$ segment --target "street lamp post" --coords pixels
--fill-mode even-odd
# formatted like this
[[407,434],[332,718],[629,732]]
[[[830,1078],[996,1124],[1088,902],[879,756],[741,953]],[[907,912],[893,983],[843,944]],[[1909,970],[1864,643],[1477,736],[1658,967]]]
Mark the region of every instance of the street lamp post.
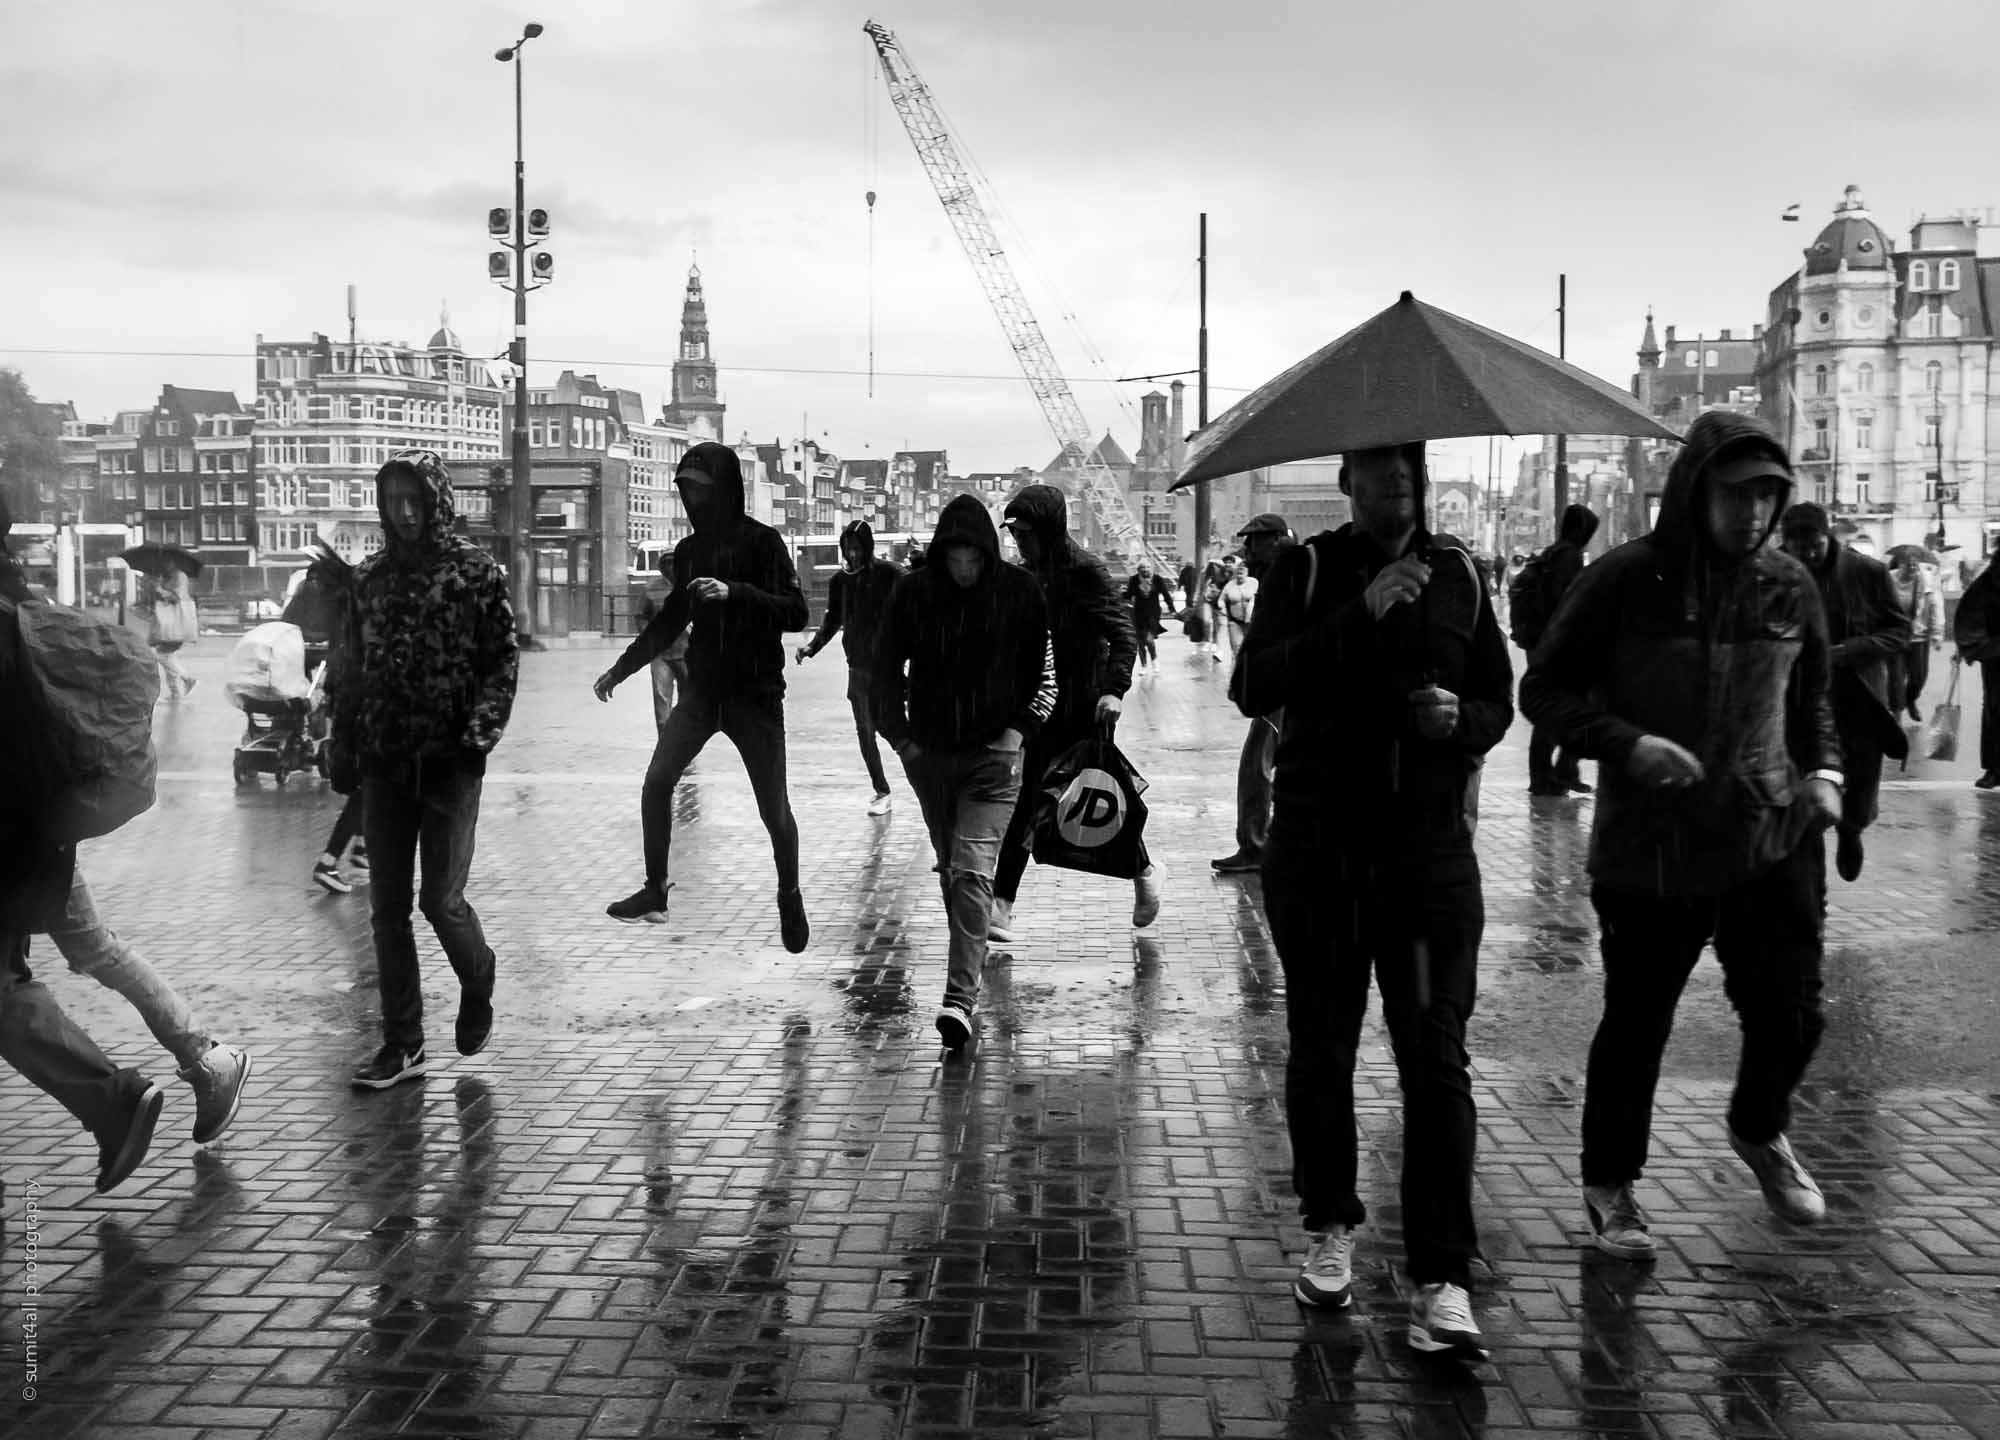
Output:
[[531,287],[527,265],[528,245],[523,134],[523,88],[521,52],[526,43],[542,34],[544,26],[528,22],[519,40],[496,52],[496,60],[513,65],[515,82],[516,152],[512,223],[514,330],[508,354],[514,373],[515,399],[511,438],[511,478],[508,513],[513,542],[512,571],[517,630],[524,648],[533,648],[534,606],[532,531],[534,514],[528,422],[527,329],[527,295]]

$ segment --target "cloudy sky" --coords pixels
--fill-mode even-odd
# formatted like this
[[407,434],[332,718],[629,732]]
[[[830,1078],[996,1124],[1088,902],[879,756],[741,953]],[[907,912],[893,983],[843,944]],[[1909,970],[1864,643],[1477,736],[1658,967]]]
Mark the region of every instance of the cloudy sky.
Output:
[[[511,202],[512,76],[492,55],[532,19],[549,27],[527,50],[529,200],[554,212],[558,283],[531,302],[532,353],[663,398],[690,252],[699,247],[732,437],[812,434],[849,457],[946,447],[958,471],[1043,463],[1055,448],[887,99],[859,9],[833,0],[574,0],[537,9],[497,0],[147,0],[7,0],[0,63],[0,192],[9,202],[0,247],[12,285],[0,321],[0,363],[20,367],[37,393],[99,415],[149,402],[163,381],[253,392],[253,340],[343,331],[345,285],[358,285],[363,336],[423,341],[444,301],[471,350],[502,349],[511,302],[484,278],[486,207]],[[1002,233],[1091,423],[1133,445],[1140,385],[1102,381],[1194,364],[1196,215],[1209,212],[1214,410],[1393,300],[1400,289],[1553,350],[1557,273],[1569,273],[1569,356],[1623,386],[1648,306],[1686,332],[1750,325],[1850,182],[1899,240],[1916,212],[2000,205],[1990,147],[2000,108],[1989,74],[2000,26],[1991,0],[1936,0],[1913,19],[1860,0],[1689,0],[1640,8],[1567,0],[1352,5],[1321,0],[879,0],[998,199]],[[867,383],[871,299],[877,380]],[[1483,473],[1484,443],[1462,452]]]

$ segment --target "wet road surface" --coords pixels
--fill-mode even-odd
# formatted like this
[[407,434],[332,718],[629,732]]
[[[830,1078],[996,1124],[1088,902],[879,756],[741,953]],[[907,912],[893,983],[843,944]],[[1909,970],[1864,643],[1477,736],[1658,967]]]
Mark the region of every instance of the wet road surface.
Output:
[[[915,801],[898,779],[895,814],[870,820],[837,657],[792,672],[790,763],[814,942],[798,957],[780,947],[769,851],[739,763],[717,740],[678,792],[671,922],[624,928],[600,912],[638,883],[638,790],[652,731],[643,675],[601,707],[587,693],[609,650],[528,656],[520,705],[487,780],[471,894],[501,958],[494,1044],[469,1061],[450,1050],[451,974],[421,923],[433,1071],[421,1083],[355,1096],[345,1076],[377,1043],[365,894],[325,896],[307,878],[337,804],[313,779],[235,787],[227,771],[238,718],[219,696],[220,639],[195,651],[196,698],[160,714],[161,804],[82,856],[101,908],[259,1068],[233,1133],[204,1152],[186,1141],[192,1100],[175,1084],[148,1163],[112,1197],[93,1197],[94,1149],[53,1103],[10,1074],[0,1090],[6,1196],[0,1250],[0,1436],[422,1436],[1325,1436],[2000,1437],[2000,796],[1972,792],[1970,759],[1891,779],[1861,884],[1834,887],[1827,962],[1829,1028],[1793,1135],[1829,1194],[1829,1222],[1808,1233],[1769,1219],[1722,1131],[1736,1035],[1714,965],[1696,972],[1667,1058],[1645,1199],[1665,1253],[1648,1273],[1587,1250],[1574,1179],[1583,1062],[1599,995],[1594,928],[1582,872],[1590,802],[1527,800],[1523,724],[1488,766],[1480,837],[1490,916],[1471,1040],[1481,1124],[1476,1204],[1487,1259],[1474,1302],[1496,1357],[1478,1373],[1421,1362],[1403,1345],[1395,1195],[1400,1139],[1393,1065],[1372,1021],[1357,1082],[1370,1207],[1352,1318],[1307,1317],[1288,1297],[1299,1248],[1282,1117],[1283,988],[1250,881],[1212,877],[1205,860],[1230,848],[1239,720],[1212,668],[1175,636],[1128,702],[1120,739],[1146,776],[1167,901],[1158,925],[1134,936],[1127,885],[1031,868],[1008,956],[989,969],[979,1039],[963,1061],[942,1060],[929,1019],[942,991],[945,928]],[[116,1057],[166,1081],[173,1067],[126,1006],[47,956],[41,973]],[[36,1396],[23,1400],[27,1320],[35,1322]]]

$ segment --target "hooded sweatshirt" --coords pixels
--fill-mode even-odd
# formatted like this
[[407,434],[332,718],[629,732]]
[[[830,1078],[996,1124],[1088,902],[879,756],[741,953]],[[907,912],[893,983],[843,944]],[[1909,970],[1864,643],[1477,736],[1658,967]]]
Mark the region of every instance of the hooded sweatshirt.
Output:
[[[924,751],[963,752],[991,745],[1010,727],[1029,740],[1047,723],[1056,702],[1056,682],[1045,600],[1032,575],[1002,561],[997,531],[983,502],[963,493],[944,506],[925,567],[899,578],[892,591],[873,657],[872,699],[876,728],[897,749],[913,739]],[[962,543],[974,544],[986,558],[979,581],[963,587],[952,577],[944,546]]]
[[1040,541],[1040,560],[1025,568],[1040,582],[1046,598],[1054,648],[1058,698],[1050,729],[1061,738],[1087,734],[1095,724],[1096,699],[1105,694],[1123,697],[1129,691],[1138,647],[1131,611],[1114,589],[1105,566],[1069,536],[1066,498],[1058,488],[1041,483],[1024,487],[1006,505],[1003,518],[1022,521]]
[[1855,685],[1883,706],[1888,704],[1891,657],[1902,655],[1908,647],[1912,630],[1910,617],[1897,594],[1890,570],[1880,561],[1855,551],[1828,535],[1826,555],[1812,572],[1826,617],[1834,678],[1834,698],[1838,722],[1844,686]]
[[[335,742],[354,751],[364,775],[394,779],[416,776],[426,762],[449,762],[471,774],[484,774],[487,755],[499,741],[509,718],[517,682],[518,645],[506,578],[492,556],[453,531],[455,507],[450,478],[439,455],[419,449],[394,456],[375,477],[386,544],[353,571],[348,643],[335,644],[329,659],[327,687],[331,701]],[[421,487],[423,526],[413,542],[399,538],[389,516],[389,481],[397,474],[414,475]]]
[[1581,504],[1570,504],[1564,511],[1559,523],[1557,540],[1546,553],[1547,613],[1551,614],[1584,568],[1587,547],[1599,527],[1599,516]]
[[[1370,615],[1362,593],[1392,557],[1353,522],[1281,552],[1264,582],[1232,680],[1232,695],[1245,715],[1272,717],[1279,727],[1273,787],[1274,825],[1307,826],[1334,852],[1362,863],[1421,867],[1437,861],[1460,863],[1473,852],[1477,772],[1485,753],[1501,740],[1513,719],[1513,675],[1507,647],[1469,553],[1418,526],[1406,552],[1428,557],[1431,574],[1418,602],[1395,605],[1378,620]],[[1451,737],[1431,740],[1418,735],[1411,693],[1431,681],[1459,697],[1459,723]],[[1416,476],[1416,513],[1424,513],[1427,475]]]
[[[1825,619],[1814,580],[1800,563],[1768,543],[1735,561],[1713,547],[1706,516],[1709,481],[1717,462],[1756,454],[1791,473],[1784,449],[1761,421],[1715,410],[1696,418],[1670,470],[1653,532],[1620,546],[1585,570],[1533,655],[1522,689],[1523,711],[1582,756],[1602,760],[1588,870],[1601,885],[1658,895],[1709,896],[1728,890],[1793,852],[1811,822],[1801,777],[1843,763],[1829,698],[1829,649]],[[1635,743],[1648,733],[1672,740],[1700,758],[1706,778],[1686,788],[1657,789],[1635,780],[1625,768]],[[1789,485],[1773,511],[1773,526],[1789,495]]]
[[[710,703],[732,698],[778,698],[785,692],[783,634],[805,628],[809,615],[790,552],[778,532],[745,514],[745,494],[739,458],[731,447],[705,441],[686,452],[677,469],[699,471],[714,478],[714,498],[705,514],[691,514],[692,532],[674,548],[672,564],[673,589],[658,612],[610,669],[617,681],[643,668],[692,622],[692,637],[687,653],[689,696]],[[726,582],[729,594],[720,602],[695,603],[689,587],[701,577]]]
[[[871,661],[875,639],[890,592],[903,572],[890,561],[874,559],[874,535],[866,520],[855,520],[842,531],[839,546],[844,566],[830,580],[827,609],[822,624],[807,648],[808,655],[817,655],[831,640],[836,630],[841,633],[844,653],[850,668],[867,669]],[[859,549],[859,564],[851,572],[845,567],[851,549]]]

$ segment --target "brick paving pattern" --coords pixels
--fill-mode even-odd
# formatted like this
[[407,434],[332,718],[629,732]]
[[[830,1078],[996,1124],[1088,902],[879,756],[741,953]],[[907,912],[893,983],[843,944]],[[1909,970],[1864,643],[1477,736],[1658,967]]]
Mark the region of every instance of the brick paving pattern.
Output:
[[[929,1022],[943,983],[944,924],[914,799],[873,821],[834,662],[793,671],[790,759],[815,939],[799,957],[779,945],[769,852],[736,757],[717,741],[680,792],[671,922],[621,928],[600,912],[638,880],[638,784],[651,734],[643,676],[601,708],[587,694],[606,650],[529,656],[516,721],[488,779],[471,893],[501,956],[494,1046],[472,1060],[451,1053],[451,974],[420,922],[434,1069],[422,1083],[356,1096],[345,1075],[376,1043],[365,895],[323,896],[306,879],[335,807],[318,782],[230,784],[235,719],[211,684],[159,721],[164,777],[156,810],[83,854],[102,908],[259,1067],[234,1132],[207,1152],[189,1146],[190,1096],[174,1084],[152,1157],[114,1196],[93,1197],[94,1149],[55,1105],[10,1074],[0,1092],[6,1190],[0,1258],[0,1436],[194,1440],[228,1436],[713,1437],[1061,1436],[1586,1437],[1957,1440],[2000,1436],[2000,1118],[1996,1118],[2000,798],[1970,791],[1968,766],[1918,768],[1889,787],[1864,882],[1835,890],[1829,935],[1829,1034],[1794,1132],[1831,1205],[1826,1225],[1801,1231],[1770,1219],[1722,1133],[1735,1031],[1712,964],[1691,984],[1663,1083],[1647,1200],[1664,1253],[1648,1272],[1587,1249],[1575,1180],[1581,1065],[1596,1010],[1595,931],[1581,875],[1589,802],[1527,802],[1522,725],[1488,767],[1481,835],[1491,914],[1472,1038],[1481,1126],[1477,1206],[1487,1260],[1474,1301],[1495,1356],[1477,1371],[1422,1361],[1404,1346],[1396,1226],[1399,1108],[1386,1043],[1371,1027],[1358,1080],[1370,1206],[1352,1317],[1308,1316],[1288,1298],[1299,1249],[1282,1119],[1283,987],[1250,882],[1211,877],[1205,859],[1230,847],[1238,720],[1210,669],[1177,640],[1129,701],[1121,737],[1146,775],[1168,900],[1158,926],[1134,936],[1126,885],[1031,869],[1016,943],[989,971],[978,1043],[960,1062],[942,1058]],[[45,979],[119,1059],[167,1080],[171,1067],[130,1010],[37,947]],[[36,1398],[20,1398],[27,1306],[38,1322]],[[37,1295],[26,1294],[28,1199],[35,1200]],[[226,640],[194,659],[209,678]]]

